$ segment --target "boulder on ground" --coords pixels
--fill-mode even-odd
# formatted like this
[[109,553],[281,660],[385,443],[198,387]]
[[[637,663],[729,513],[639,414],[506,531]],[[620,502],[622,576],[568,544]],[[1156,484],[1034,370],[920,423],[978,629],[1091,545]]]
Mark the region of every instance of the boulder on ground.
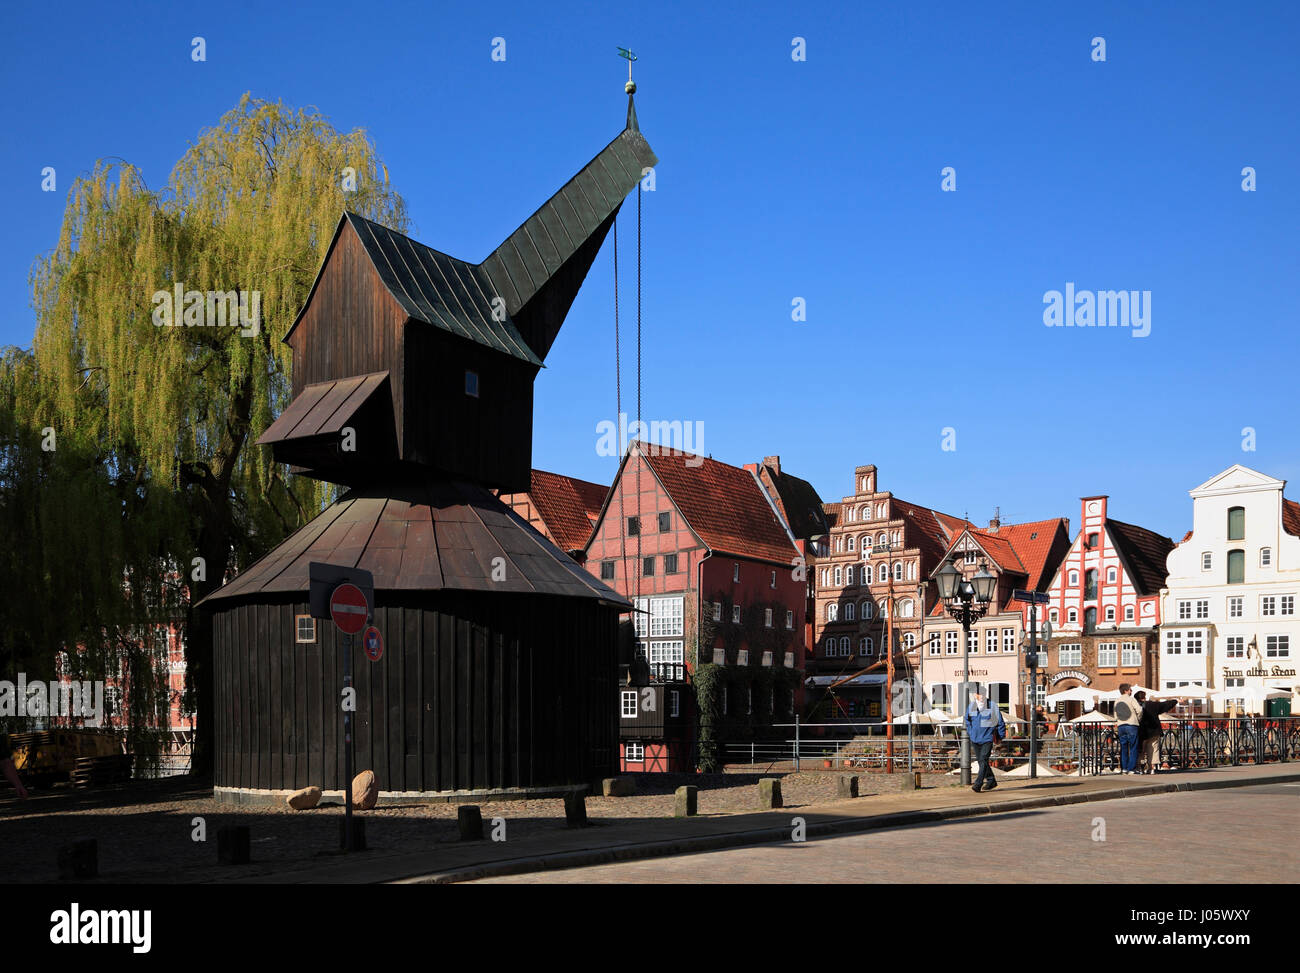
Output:
[[287,796],[286,801],[289,807],[295,810],[305,810],[314,808],[319,804],[322,794],[322,789],[314,785],[295,791]]
[[374,808],[377,802],[378,792],[377,779],[372,771],[366,770],[357,775],[352,782],[352,798],[354,809],[367,810]]

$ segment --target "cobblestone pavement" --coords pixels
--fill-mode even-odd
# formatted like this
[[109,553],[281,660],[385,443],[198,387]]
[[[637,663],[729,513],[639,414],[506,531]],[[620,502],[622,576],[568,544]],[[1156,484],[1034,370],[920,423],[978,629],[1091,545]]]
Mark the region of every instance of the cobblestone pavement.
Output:
[[[235,807],[215,803],[210,792],[180,777],[99,791],[50,790],[22,803],[0,790],[0,882],[43,882],[55,879],[57,848],[79,838],[97,838],[101,876],[111,881],[226,881],[316,867],[336,856],[341,808],[336,804],[296,813],[281,805],[262,808]],[[729,773],[708,775],[661,775],[639,778],[639,794],[622,798],[587,797],[588,818],[596,823],[671,818],[675,787],[688,783],[698,785],[700,817],[731,814],[755,808],[758,774]],[[458,843],[457,804],[387,805],[365,812],[368,845],[373,851],[396,854]],[[546,837],[565,829],[563,801],[556,799],[480,803],[485,825],[497,816],[506,819],[511,840]],[[782,777],[784,804],[792,808],[817,806],[836,799],[835,773],[767,774]],[[245,867],[216,865],[216,829],[233,823],[251,826],[253,862]],[[863,795],[897,793],[901,775],[870,774],[862,779]],[[194,818],[204,818],[208,841],[193,841]],[[956,786],[952,778],[934,777],[929,786]]]
[[1155,883],[1292,883],[1300,872],[1300,848],[1293,839],[1300,816],[1300,784],[1280,784],[1133,798],[1099,804],[1083,804],[901,828],[856,835],[488,879],[481,883],[707,883],[711,884],[836,883],[1115,883],[1130,875],[1137,881]]

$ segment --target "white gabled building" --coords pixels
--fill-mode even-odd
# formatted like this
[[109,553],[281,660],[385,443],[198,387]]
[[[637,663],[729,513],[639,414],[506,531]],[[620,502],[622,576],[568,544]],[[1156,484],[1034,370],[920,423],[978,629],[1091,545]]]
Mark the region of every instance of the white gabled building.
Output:
[[1162,690],[1202,684],[1216,691],[1238,687],[1295,689],[1300,642],[1300,504],[1283,497],[1285,482],[1237,464],[1193,490],[1193,530],[1168,554],[1166,587],[1162,589],[1159,679]]

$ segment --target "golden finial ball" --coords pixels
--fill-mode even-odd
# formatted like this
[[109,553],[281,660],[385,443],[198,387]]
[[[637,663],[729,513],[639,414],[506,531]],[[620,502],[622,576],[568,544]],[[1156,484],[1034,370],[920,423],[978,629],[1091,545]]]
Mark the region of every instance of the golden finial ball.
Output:
[[625,90],[628,94],[632,94],[636,92],[636,85],[634,81],[629,80],[625,85]]

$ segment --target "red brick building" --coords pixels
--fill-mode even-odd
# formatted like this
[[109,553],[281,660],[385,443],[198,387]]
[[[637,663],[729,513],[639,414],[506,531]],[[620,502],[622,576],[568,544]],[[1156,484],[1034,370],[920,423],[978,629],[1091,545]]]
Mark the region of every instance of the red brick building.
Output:
[[634,441],[623,460],[586,548],[586,569],[633,601],[639,609],[633,624],[634,652],[627,685],[620,690],[621,767],[626,772],[690,770],[696,746],[707,765],[711,746],[785,732],[773,729],[773,723],[791,723],[799,702],[799,662],[803,658],[806,587],[795,542],[753,472],[698,456]]
[[[957,533],[969,525],[966,521],[901,499],[879,487],[877,466],[868,465],[855,468],[854,493],[826,506],[830,530],[816,563],[815,636],[808,666],[810,689],[809,722],[879,722],[885,710],[886,664],[886,631],[892,632],[896,681],[919,672],[919,649],[926,612],[938,597],[928,578]],[[852,680],[837,687],[832,684],[851,675]]]
[[608,491],[606,486],[533,468],[530,478],[530,489],[525,493],[501,494],[500,499],[523,519],[559,548],[580,563],[585,555],[584,549]]

